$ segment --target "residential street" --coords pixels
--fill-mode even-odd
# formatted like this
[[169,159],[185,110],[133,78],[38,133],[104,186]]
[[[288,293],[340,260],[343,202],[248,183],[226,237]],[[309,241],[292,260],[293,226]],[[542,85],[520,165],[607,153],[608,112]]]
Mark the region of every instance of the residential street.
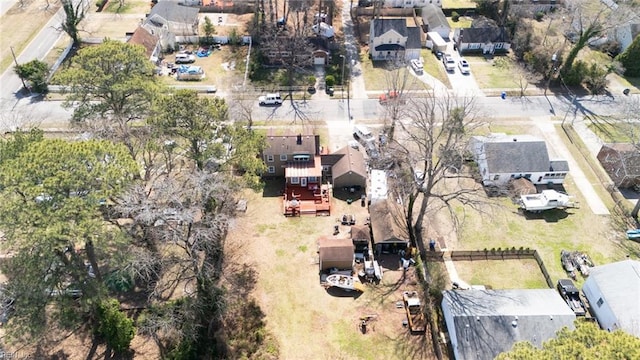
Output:
[[[554,126],[561,116],[565,122],[573,123],[592,153],[599,151],[598,141],[582,123],[583,117],[593,114],[604,115],[616,114],[621,105],[621,94],[616,97],[592,96],[579,97],[575,101],[575,105],[571,105],[571,98],[565,95],[551,96],[531,96],[523,98],[509,97],[505,99],[498,97],[487,97],[478,87],[472,75],[463,75],[457,70],[453,73],[448,74],[453,90],[449,90],[440,82],[426,73],[418,78],[433,89],[436,95],[471,96],[476,98],[480,117],[498,122],[504,121],[533,124],[539,128],[547,141],[551,154],[569,160],[573,176],[593,212],[597,214],[608,214],[606,207],[600,200],[557,133]],[[254,120],[267,122],[273,120],[288,122],[306,120],[326,123],[333,148],[343,147],[350,138],[354,123],[365,123],[373,128],[382,127],[384,110],[375,98],[379,92],[366,90],[350,13],[351,2],[344,0],[342,14],[346,51],[345,66],[351,69],[350,90],[350,100],[335,98],[331,99],[318,95],[316,100],[298,101],[286,101],[281,107],[260,107],[256,102],[253,114]],[[5,112],[0,127],[3,132],[36,124],[48,129],[65,128],[72,112],[61,107],[62,101],[42,101],[38,96],[26,96],[20,91],[22,84],[11,67],[0,78],[0,106]],[[17,59],[21,63],[36,59],[43,59],[61,35],[57,28],[63,15],[60,10],[38,34]],[[12,0],[3,0],[1,10]],[[182,86],[198,88],[197,84]],[[217,95],[224,96],[224,89]]]

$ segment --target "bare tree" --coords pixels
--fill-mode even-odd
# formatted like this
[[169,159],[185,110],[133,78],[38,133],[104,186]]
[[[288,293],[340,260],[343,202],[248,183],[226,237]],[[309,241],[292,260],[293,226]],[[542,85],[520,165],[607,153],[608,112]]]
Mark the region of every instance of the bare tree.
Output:
[[284,83],[289,89],[289,98],[294,114],[294,122],[300,121],[304,122],[309,120],[308,116],[303,109],[293,98],[293,88],[296,83],[296,75],[307,73],[307,68],[312,65],[312,55],[313,47],[309,39],[314,35],[312,30],[313,16],[309,15],[312,4],[309,0],[288,1],[289,6],[285,9],[283,17],[286,21],[282,26],[274,23],[265,24],[261,29],[259,37],[263,53],[272,64],[281,66],[285,70]]
[[384,105],[384,113],[385,123],[388,127],[388,134],[389,142],[393,141],[395,128],[397,123],[403,116],[407,115],[407,107],[406,105],[408,97],[407,91],[411,89],[425,89],[424,85],[417,84],[417,80],[411,74],[405,65],[404,60],[388,61],[385,77],[386,93],[380,98],[380,102]]
[[400,122],[401,131],[396,137],[392,145],[397,155],[397,160],[404,172],[400,174],[402,186],[398,188],[399,196],[405,199],[407,228],[412,245],[424,251],[424,246],[421,233],[424,219],[427,211],[444,207],[448,209],[453,221],[458,222],[453,207],[454,202],[476,207],[481,201],[476,194],[480,188],[473,179],[473,174],[465,171],[464,166],[470,133],[482,124],[477,119],[478,112],[474,98],[448,96],[442,97],[431,96],[412,100],[408,107],[410,122]]

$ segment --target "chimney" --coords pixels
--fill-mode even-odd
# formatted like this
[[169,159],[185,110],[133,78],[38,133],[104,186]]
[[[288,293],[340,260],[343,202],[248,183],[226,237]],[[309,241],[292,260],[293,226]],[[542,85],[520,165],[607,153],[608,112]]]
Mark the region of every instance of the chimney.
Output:
[[297,145],[301,145],[302,143],[302,135],[300,134],[296,136],[298,137],[297,138],[296,143]]

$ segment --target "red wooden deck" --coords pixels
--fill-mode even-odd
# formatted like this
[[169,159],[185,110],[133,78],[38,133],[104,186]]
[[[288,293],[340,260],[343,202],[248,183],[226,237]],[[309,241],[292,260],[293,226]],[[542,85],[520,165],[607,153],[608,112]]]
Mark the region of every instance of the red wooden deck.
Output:
[[[283,198],[283,212],[285,216],[316,215],[330,215],[331,205],[331,191],[327,185],[323,185],[316,189],[307,187],[293,186],[289,185],[285,187],[285,192]],[[311,184],[310,186],[318,186],[315,184]]]

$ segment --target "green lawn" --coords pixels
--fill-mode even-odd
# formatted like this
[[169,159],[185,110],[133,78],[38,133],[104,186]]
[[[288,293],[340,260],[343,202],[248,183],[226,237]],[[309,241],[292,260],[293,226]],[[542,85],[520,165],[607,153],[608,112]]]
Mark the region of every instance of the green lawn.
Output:
[[109,2],[103,10],[103,12],[115,13],[120,14],[136,14],[138,13],[142,14],[148,12],[150,8],[150,1],[134,0],[124,0],[121,5],[121,2],[117,0],[109,0]]
[[424,71],[438,80],[444,84],[449,88],[451,88],[450,82],[442,64],[435,56],[431,51],[432,50],[424,49],[421,52],[421,56],[424,61]]
[[588,125],[589,128],[601,139],[606,143],[614,143],[618,142],[623,143],[637,141],[640,136],[640,124],[636,123],[631,123],[616,121],[613,119],[602,119],[602,120]]
[[[627,241],[624,237],[624,232],[613,215],[609,217],[594,215],[572,179],[568,177],[564,185],[566,192],[574,196],[581,205],[580,209],[558,210],[548,211],[536,216],[525,215],[518,211],[517,206],[507,198],[491,198],[481,213],[460,205],[455,212],[460,216],[464,215],[464,220],[458,235],[458,245],[455,249],[464,250],[521,247],[537,249],[553,281],[567,276],[560,263],[560,251],[564,249],[583,251],[587,253],[596,264],[604,264],[625,259],[628,253],[640,253],[640,244]],[[615,203],[592,169],[595,160],[590,156],[586,159],[578,149],[585,147],[571,130],[573,142],[566,137],[559,124],[555,130],[561,134],[562,138],[572,155],[599,196],[608,208],[612,209]],[[504,283],[500,262],[492,262],[482,266],[475,266],[470,270],[463,264],[459,272],[463,280],[509,287],[508,280]],[[535,278],[527,277],[522,286],[536,286],[537,273]],[[520,270],[513,268],[515,276],[520,276]],[[509,133],[506,127],[498,130]],[[578,284],[585,280],[579,277]]]
[[528,260],[523,259],[519,260],[487,260],[465,261],[455,261],[455,266],[460,278],[465,280],[469,285],[483,285],[495,289],[527,289],[546,288],[547,284],[535,260],[531,259]]

